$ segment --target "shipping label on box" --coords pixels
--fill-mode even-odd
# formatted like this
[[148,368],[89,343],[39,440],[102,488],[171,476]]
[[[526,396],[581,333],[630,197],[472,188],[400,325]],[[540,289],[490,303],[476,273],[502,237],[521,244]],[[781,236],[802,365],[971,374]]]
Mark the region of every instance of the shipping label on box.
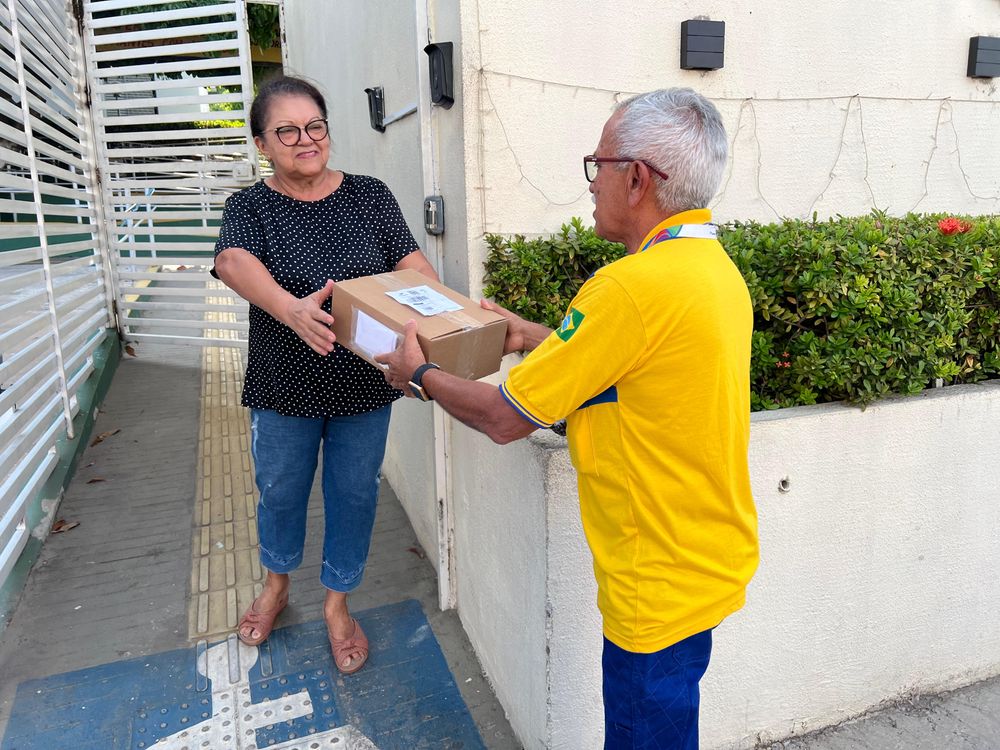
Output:
[[401,342],[405,323],[412,318],[418,322],[417,337],[425,357],[445,371],[466,379],[477,379],[499,371],[508,321],[501,315],[481,308],[479,304],[411,269],[353,279],[336,283],[333,290],[332,311],[335,321],[332,327],[338,342],[375,366],[374,356],[395,350]]

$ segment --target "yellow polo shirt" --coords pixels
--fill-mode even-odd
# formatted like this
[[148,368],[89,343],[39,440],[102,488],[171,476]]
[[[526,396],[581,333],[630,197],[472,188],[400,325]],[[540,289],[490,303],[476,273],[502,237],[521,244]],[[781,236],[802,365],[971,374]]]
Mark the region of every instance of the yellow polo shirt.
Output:
[[[750,340],[753,308],[741,275],[716,239],[682,238],[662,242],[606,266],[585,283],[572,302],[563,325],[513,369],[501,389],[508,402],[531,422],[544,427],[566,417],[570,455],[577,472],[583,525],[593,557],[605,637],[631,652],[652,653],[714,626],[744,604],[746,586],[758,564],[757,520],[748,474]],[[693,210],[669,218],[653,229],[642,246],[665,227],[710,222],[709,210]]]

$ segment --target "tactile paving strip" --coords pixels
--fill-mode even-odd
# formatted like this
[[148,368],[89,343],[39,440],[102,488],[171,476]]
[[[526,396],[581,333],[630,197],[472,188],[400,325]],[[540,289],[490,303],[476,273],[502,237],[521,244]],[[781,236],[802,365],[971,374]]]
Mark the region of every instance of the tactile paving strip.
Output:
[[[192,547],[191,598],[189,609],[189,639],[194,640],[216,637],[233,631],[241,614],[251,603],[262,587],[264,572],[259,562],[256,517],[257,496],[249,447],[250,434],[247,410],[240,405],[244,370],[244,351],[237,347],[206,346],[203,355],[203,378],[198,456],[199,466]],[[206,336],[236,339],[235,331],[207,329],[211,321],[236,321],[235,312],[206,312]],[[209,303],[227,304],[229,297],[208,298]]]

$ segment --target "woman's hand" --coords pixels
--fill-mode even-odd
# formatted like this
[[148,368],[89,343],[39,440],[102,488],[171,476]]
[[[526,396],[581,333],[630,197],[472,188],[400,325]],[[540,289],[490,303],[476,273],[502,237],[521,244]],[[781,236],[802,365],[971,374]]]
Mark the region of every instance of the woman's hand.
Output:
[[323,288],[303,298],[292,298],[287,305],[281,322],[289,327],[308,345],[319,354],[324,356],[332,352],[336,338],[330,327],[334,321],[333,316],[323,310],[322,305],[331,297],[334,283],[332,280],[328,280]]
[[323,357],[331,352],[336,338],[329,326],[333,323],[334,317],[322,310],[322,306],[331,295],[334,282],[329,279],[323,288],[304,298],[297,298],[278,285],[260,260],[243,248],[226,248],[216,257],[215,268],[219,278],[242,297],[266,312],[277,321],[288,326],[308,345]]

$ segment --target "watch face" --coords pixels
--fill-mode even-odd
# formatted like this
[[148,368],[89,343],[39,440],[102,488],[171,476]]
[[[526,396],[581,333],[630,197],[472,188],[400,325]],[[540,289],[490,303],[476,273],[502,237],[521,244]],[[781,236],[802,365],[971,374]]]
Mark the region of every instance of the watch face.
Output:
[[427,394],[422,386],[410,381],[408,384],[410,388],[414,394],[417,398],[423,401],[428,401],[429,399]]

